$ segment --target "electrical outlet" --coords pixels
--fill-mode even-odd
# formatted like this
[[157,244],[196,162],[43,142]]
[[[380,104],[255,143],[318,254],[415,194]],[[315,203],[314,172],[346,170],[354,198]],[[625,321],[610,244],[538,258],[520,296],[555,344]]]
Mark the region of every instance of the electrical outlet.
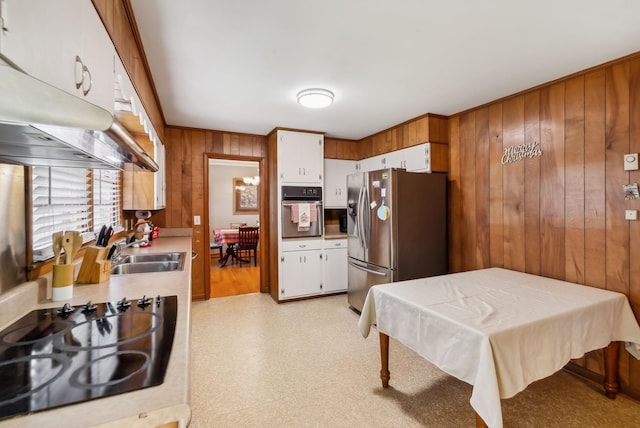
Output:
[[625,219],[628,220],[637,220],[637,210],[633,210],[631,209],[625,211]]
[[201,220],[200,216],[196,215],[195,217],[194,215],[194,225],[199,225],[201,224]]

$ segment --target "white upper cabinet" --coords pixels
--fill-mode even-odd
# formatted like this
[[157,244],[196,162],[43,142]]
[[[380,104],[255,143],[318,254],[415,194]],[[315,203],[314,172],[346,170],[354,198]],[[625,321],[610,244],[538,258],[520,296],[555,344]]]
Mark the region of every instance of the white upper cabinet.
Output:
[[408,171],[417,172],[431,172],[430,161],[430,144],[428,143],[421,144],[400,150],[402,154],[403,167]]
[[428,143],[425,143],[364,159],[359,162],[359,171],[370,171],[388,168],[401,168],[411,172],[431,172],[430,149],[432,144]]
[[363,159],[359,161],[359,166],[358,170],[362,172],[368,171],[372,171],[386,168],[386,154],[382,154],[384,155],[379,155]]
[[166,177],[165,154],[165,148],[163,144],[157,141],[154,145],[155,149],[155,160],[159,167],[158,171],[155,173],[155,198],[156,204],[155,209],[162,209],[166,207]]
[[278,130],[277,135],[278,167],[278,175],[280,183],[298,183],[322,185],[323,177],[324,145],[324,136],[320,134]]
[[324,162],[324,207],[327,208],[346,208],[347,202],[347,197],[346,178],[348,175],[356,172],[356,162],[351,160],[325,159]]
[[43,81],[113,112],[114,108],[114,60],[115,50],[107,33],[91,1],[79,0],[52,1],[48,0],[3,0],[1,12],[4,28],[0,42],[0,52],[27,73]]

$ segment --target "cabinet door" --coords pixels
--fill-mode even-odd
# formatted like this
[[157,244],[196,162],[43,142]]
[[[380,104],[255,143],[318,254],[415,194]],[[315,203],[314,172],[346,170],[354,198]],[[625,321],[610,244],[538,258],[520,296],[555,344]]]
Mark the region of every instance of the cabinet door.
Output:
[[156,204],[155,209],[161,209],[166,207],[166,187],[165,164],[165,146],[159,142],[155,144],[155,160],[159,167],[158,171],[154,173],[155,177],[155,194]]
[[27,73],[54,86],[59,87],[64,78],[60,76],[66,67],[70,75],[73,80],[73,62],[68,68],[60,61],[64,51],[75,48],[79,42],[79,38],[72,37],[74,24],[67,25],[68,16],[73,14],[73,10],[68,3],[43,0],[3,0],[2,5],[2,10],[4,25],[6,29],[3,33],[3,42],[0,46],[2,54],[8,58]]
[[304,183],[322,185],[323,169],[323,154],[324,150],[323,145],[324,140],[322,135],[307,133],[288,131],[278,131],[278,173],[280,181],[284,183]]
[[402,150],[403,156],[404,167],[407,171],[420,172],[431,172],[430,163],[430,147],[429,143],[426,143],[406,148]]
[[325,208],[346,208],[347,201],[346,182],[346,176],[355,172],[355,161],[332,159],[325,159],[325,163],[324,174],[325,178],[324,185],[324,204]]
[[382,155],[379,155],[368,158],[363,159],[360,163],[361,167],[360,171],[364,172],[378,170],[386,168],[386,154]]
[[320,250],[313,250],[309,251],[302,251],[282,252],[280,257],[279,280],[279,295],[280,299],[284,299],[320,294],[322,285],[322,263]]
[[329,293],[338,292],[347,290],[348,272],[348,260],[347,247],[342,248],[328,249],[324,250],[323,276],[323,293]]
[[[81,36],[82,43],[77,54],[72,53],[75,62],[75,55],[79,55],[83,63],[89,70],[91,82],[85,82],[90,77],[85,74],[83,84],[84,88],[77,89],[76,95],[84,98],[88,101],[100,106],[113,114],[115,106],[114,92],[115,76],[114,62],[115,58],[115,49],[107,32],[92,2],[81,0],[74,0],[75,6],[82,17]],[[90,86],[90,89],[86,95],[84,93]]]
[[[44,0],[4,0],[2,13],[6,29],[0,48],[3,54],[27,73],[43,81],[113,112],[114,108],[114,85],[113,62],[115,50],[92,2],[83,0],[67,0],[63,2]],[[80,83],[81,87],[77,88],[75,83]]]
[[[130,165],[126,165],[123,174],[122,193],[123,209],[128,210],[151,210],[158,209],[156,195],[156,179],[158,172],[141,171]],[[135,139],[141,147],[155,159],[157,158],[153,144],[145,134],[134,134]]]
[[404,158],[402,149],[384,154],[386,160],[385,164],[387,168],[405,168],[404,163],[405,158]]
[[312,251],[305,251],[303,257],[303,272],[305,283],[305,287],[309,294],[318,294],[322,292],[322,268],[323,264],[322,255],[322,251],[318,250]]
[[282,252],[280,258],[278,275],[279,281],[279,298],[284,299],[299,296],[304,294],[304,285],[301,280],[302,274],[302,252]]

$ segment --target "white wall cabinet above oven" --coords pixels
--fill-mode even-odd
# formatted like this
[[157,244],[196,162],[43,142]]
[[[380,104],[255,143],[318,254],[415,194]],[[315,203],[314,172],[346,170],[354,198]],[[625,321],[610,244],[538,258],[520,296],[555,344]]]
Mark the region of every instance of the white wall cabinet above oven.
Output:
[[322,186],[323,174],[324,146],[324,136],[321,134],[279,130],[277,132],[277,154],[278,176],[280,183],[289,183],[312,184]]
[[4,27],[0,41],[0,52],[30,75],[63,90],[102,107],[113,113],[114,109],[114,59],[115,51],[108,34],[91,1],[79,0],[52,1],[47,0],[2,0],[2,19]]

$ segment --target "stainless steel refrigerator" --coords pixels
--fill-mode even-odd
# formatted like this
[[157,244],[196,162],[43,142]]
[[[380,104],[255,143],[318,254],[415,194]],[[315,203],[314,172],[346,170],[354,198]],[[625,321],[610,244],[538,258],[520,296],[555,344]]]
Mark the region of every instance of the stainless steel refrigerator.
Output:
[[446,173],[414,173],[399,169],[386,169],[354,174],[347,176],[348,207],[347,216],[348,250],[348,303],[354,310],[361,311],[369,288],[374,285],[444,274],[448,273],[447,232],[447,196]]

